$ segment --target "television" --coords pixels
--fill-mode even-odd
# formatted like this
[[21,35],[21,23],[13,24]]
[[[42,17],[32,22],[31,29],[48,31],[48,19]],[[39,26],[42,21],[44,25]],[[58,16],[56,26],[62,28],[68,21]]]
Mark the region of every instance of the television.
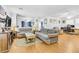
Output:
[[73,25],[71,25],[71,27],[76,27]]
[[11,18],[8,16],[7,15],[5,22],[5,27],[11,27]]

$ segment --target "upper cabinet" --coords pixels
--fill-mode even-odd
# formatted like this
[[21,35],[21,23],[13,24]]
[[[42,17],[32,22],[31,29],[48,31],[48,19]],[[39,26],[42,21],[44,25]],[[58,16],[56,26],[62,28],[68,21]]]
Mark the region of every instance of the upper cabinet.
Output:
[[0,5],[0,19],[5,19],[6,17],[4,8]]

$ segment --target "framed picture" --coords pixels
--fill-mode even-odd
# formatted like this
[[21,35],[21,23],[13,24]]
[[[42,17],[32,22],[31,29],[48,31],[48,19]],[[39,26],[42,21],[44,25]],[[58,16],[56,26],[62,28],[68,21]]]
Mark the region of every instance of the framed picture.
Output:
[[67,22],[64,20],[61,22],[64,24]]
[[59,23],[60,25],[60,20],[58,21]]
[[36,19],[36,22],[38,22],[38,19]]
[[50,21],[51,24],[53,19],[48,20]]

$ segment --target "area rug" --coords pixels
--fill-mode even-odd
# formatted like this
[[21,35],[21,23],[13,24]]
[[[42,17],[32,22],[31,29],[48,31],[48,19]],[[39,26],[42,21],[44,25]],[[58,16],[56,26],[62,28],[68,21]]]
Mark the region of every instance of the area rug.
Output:
[[42,43],[42,41],[36,38],[35,40],[37,40],[35,42],[27,43],[26,44],[26,39],[24,38],[20,39],[16,39],[16,46],[29,46],[34,45],[40,43]]

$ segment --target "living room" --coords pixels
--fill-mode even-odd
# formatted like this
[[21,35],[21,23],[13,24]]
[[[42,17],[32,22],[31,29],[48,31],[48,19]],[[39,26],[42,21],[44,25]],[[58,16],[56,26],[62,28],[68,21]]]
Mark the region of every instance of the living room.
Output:
[[[78,44],[79,38],[79,14],[77,13],[79,9],[78,8],[79,6],[72,6],[56,5],[52,6],[54,5],[48,6],[42,6],[36,5],[38,6],[28,5],[1,5],[0,8],[0,27],[1,25],[0,29],[1,33],[0,39],[1,37],[0,44],[0,52],[13,53],[33,53],[31,52],[36,53],[47,53],[45,52],[52,53],[65,53],[70,52],[74,53],[75,52],[79,52],[79,48]],[[59,8],[54,8],[57,7]],[[59,11],[62,10],[61,12]]]

